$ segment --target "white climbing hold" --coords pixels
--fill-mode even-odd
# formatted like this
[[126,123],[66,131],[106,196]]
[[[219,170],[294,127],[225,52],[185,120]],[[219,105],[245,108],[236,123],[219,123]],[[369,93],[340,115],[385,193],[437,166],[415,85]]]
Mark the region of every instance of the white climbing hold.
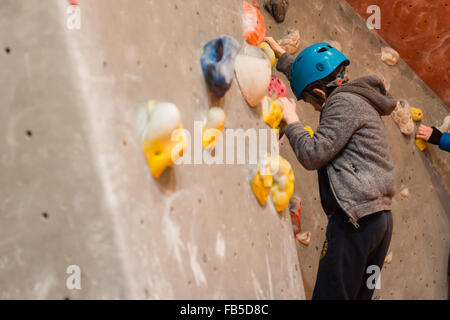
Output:
[[404,198],[409,198],[409,190],[408,188],[404,188],[400,191],[400,195]]
[[414,129],[414,123],[411,114],[410,107],[407,101],[403,99],[400,99],[397,103],[397,105],[391,115],[393,119],[397,124],[400,128],[401,132],[406,135],[410,135],[413,133]]
[[246,101],[251,107],[255,107],[264,97],[267,93],[267,89],[269,86],[271,79],[271,66],[269,61],[263,52],[259,48],[249,45],[245,45],[243,51],[237,56],[235,64],[235,71],[237,80],[242,93]]
[[298,30],[296,29],[288,29],[287,34],[285,37],[279,40],[279,45],[290,54],[292,55],[296,53],[297,52],[300,45],[300,34]]
[[203,144],[205,149],[209,149],[215,146],[216,142],[218,141],[223,130],[226,118],[225,113],[222,108],[218,107],[211,107],[208,112],[206,123],[203,128],[202,137]]
[[393,258],[393,253],[391,252],[393,251],[389,252],[387,256],[385,258],[384,262],[388,264],[390,264],[391,263]]
[[400,57],[399,53],[395,50],[389,47],[383,47],[381,53],[381,57],[382,61],[391,66],[393,66],[397,64]]
[[167,167],[173,166],[175,161],[182,157],[183,153],[187,146],[187,138],[184,133],[179,110],[174,104],[166,102],[160,103],[153,101],[149,101],[147,111],[147,121],[142,144],[142,149],[145,155],[149,167],[152,174],[155,178],[159,177]]
[[440,131],[444,133],[444,132],[448,132],[450,128],[450,115],[449,115],[445,117],[442,125],[436,128]]
[[296,237],[298,241],[299,241],[306,246],[308,246],[310,242],[312,233],[308,231],[297,235]]

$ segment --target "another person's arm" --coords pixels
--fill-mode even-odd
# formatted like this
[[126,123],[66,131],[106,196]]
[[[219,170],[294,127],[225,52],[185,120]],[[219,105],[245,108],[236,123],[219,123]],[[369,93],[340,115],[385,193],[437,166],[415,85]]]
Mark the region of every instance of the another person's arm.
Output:
[[450,152],[450,133],[444,133],[440,132],[437,128],[433,127],[429,127],[424,125],[420,125],[417,131],[416,136],[416,137],[424,140],[432,144],[437,145],[438,145],[440,149]]

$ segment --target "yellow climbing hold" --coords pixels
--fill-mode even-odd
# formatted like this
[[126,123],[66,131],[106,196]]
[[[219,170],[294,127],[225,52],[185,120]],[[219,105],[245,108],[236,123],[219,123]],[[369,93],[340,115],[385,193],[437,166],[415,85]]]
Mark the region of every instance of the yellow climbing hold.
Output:
[[253,176],[250,181],[251,186],[256,198],[261,205],[265,204],[270,193],[271,193],[275,208],[279,212],[285,209],[288,205],[294,191],[294,174],[289,162],[280,156],[276,156],[266,155],[260,163],[257,171]]
[[278,156],[278,171],[273,174],[273,184],[271,189],[272,195],[274,201],[275,209],[279,212],[287,207],[292,196],[294,191],[294,175],[293,171],[289,162],[280,156]]
[[262,42],[259,46],[265,54],[269,60],[271,64],[271,68],[273,68],[276,62],[276,57],[274,52],[268,43],[264,42]]
[[310,126],[307,126],[303,128],[308,131],[310,134],[311,138],[315,137],[314,136],[314,132],[313,130]]
[[271,98],[267,96],[265,96],[262,101],[262,105],[263,115],[264,120],[268,125],[274,129],[277,129],[279,126],[283,116],[283,106],[282,102],[278,99]]
[[182,156],[187,144],[187,139],[182,126],[178,108],[173,103],[157,103],[150,100],[147,110],[147,121],[142,144],[142,148],[152,175],[157,179],[163,173],[166,168],[174,165],[174,161],[178,160]]
[[260,162],[256,172],[250,182],[253,191],[258,201],[263,206],[266,202],[270,192],[270,189],[273,183],[270,166],[271,166],[270,159],[270,155],[265,155]]
[[250,181],[251,186],[254,194],[260,204],[260,205],[264,205],[266,202],[270,192],[270,186],[265,187],[266,183],[269,184],[268,181],[271,179],[266,179],[266,177],[271,177],[269,176],[265,176],[263,180],[260,173],[258,169],[258,171],[255,175]]
[[202,129],[202,139],[203,145],[206,150],[213,148],[220,137],[224,126],[226,117],[224,111],[219,107],[213,107],[209,110],[206,122]]
[[422,139],[416,139],[415,142],[416,146],[418,147],[420,151],[424,151],[427,147],[427,142]]
[[423,117],[423,113],[421,109],[413,107],[410,107],[411,115],[413,120],[416,121],[420,121]]

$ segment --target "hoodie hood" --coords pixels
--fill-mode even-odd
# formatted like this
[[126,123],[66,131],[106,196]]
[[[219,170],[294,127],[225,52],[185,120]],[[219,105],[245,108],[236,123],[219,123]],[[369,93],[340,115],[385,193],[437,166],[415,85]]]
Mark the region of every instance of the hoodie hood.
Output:
[[374,76],[365,76],[340,86],[333,91],[329,97],[330,98],[338,93],[345,92],[352,93],[360,96],[368,100],[371,105],[377,110],[379,114],[383,116],[390,115],[395,108],[397,103],[396,101],[386,89],[382,81],[378,77]]

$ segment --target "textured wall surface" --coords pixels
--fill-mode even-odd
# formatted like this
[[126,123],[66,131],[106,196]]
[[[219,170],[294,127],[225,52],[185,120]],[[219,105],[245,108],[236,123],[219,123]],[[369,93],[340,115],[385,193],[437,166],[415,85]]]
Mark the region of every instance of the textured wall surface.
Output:
[[[228,33],[242,43],[242,4],[240,0],[213,1],[197,0],[187,1],[101,0],[81,2],[81,30],[67,30],[66,1],[50,0],[46,2],[3,0],[0,5],[0,67],[2,71],[0,93],[0,298],[169,298],[245,298],[303,299],[311,296],[327,221],[320,206],[316,173],[306,171],[298,163],[285,137],[281,141],[281,153],[292,163],[296,178],[296,194],[303,198],[303,230],[313,234],[310,247],[294,243],[290,223],[285,214],[278,215],[270,203],[263,208],[258,205],[248,183],[248,168],[243,165],[181,165],[168,170],[156,181],[151,176],[142,153],[137,125],[139,112],[149,98],[176,103],[180,109],[184,126],[192,133],[195,120],[202,120],[208,107],[217,104],[223,107],[227,115],[226,128],[266,128],[259,107],[252,109],[247,106],[235,81],[223,100],[216,101],[208,95],[199,63],[203,45],[213,37]],[[449,156],[431,146],[423,154],[416,148],[412,137],[404,137],[392,119],[384,118],[397,173],[396,187],[409,186],[410,199],[394,198],[394,233],[392,242],[393,260],[382,272],[382,289],[375,294],[387,299],[427,299],[446,298],[449,243]],[[338,40],[352,63],[349,69],[353,78],[370,73],[386,78],[394,97],[408,99],[411,104],[423,107],[427,124],[438,124],[449,110],[403,61],[393,68],[380,61],[380,48],[386,45],[376,34],[367,30],[364,22],[345,1],[292,1],[286,21],[277,25],[264,9],[268,35],[280,38],[289,27],[299,28],[303,47],[321,40]],[[73,264],[80,265],[82,273],[82,290],[69,292],[66,287],[66,267]],[[314,129],[320,116],[309,106],[299,102],[298,113]]]
[[443,101],[450,109],[450,7],[450,2],[445,0],[346,0],[365,20],[371,15],[366,12],[368,5],[379,5],[381,12],[381,28],[377,31],[389,45],[399,52],[404,61],[412,68]]
[[[242,42],[242,2],[238,0],[210,1],[81,1],[81,30],[66,29],[66,1],[56,0],[43,2],[6,0],[0,3],[1,46],[0,137],[0,211],[2,219],[0,233],[0,298],[175,298],[210,299],[305,298],[297,254],[289,220],[278,215],[272,206],[260,207],[254,197],[247,179],[248,171],[245,165],[226,166],[188,165],[168,169],[157,182],[151,176],[142,152],[137,123],[139,111],[149,98],[173,102],[179,106],[185,128],[193,132],[194,120],[202,120],[210,103],[200,65],[203,44],[225,32]],[[232,128],[264,127],[263,119],[246,105],[236,82],[221,102],[228,117],[226,126]],[[82,288],[79,292],[66,290],[66,267],[72,264],[79,265],[82,273]]]

